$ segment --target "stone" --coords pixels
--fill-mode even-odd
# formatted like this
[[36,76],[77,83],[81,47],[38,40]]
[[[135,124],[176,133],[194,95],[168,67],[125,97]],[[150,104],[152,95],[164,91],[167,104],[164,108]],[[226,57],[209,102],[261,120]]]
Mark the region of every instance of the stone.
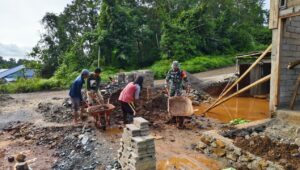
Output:
[[202,136],[200,139],[201,141],[207,145],[210,145],[211,142],[210,141],[206,136]]
[[237,161],[238,156],[235,154],[231,152],[226,154],[226,158],[227,158],[235,162]]
[[300,136],[300,128],[297,128],[295,132],[296,132],[296,136]]
[[267,161],[263,159],[264,160],[261,160],[259,161],[259,165],[261,169],[266,169],[268,166],[268,162]]
[[201,150],[205,149],[207,146],[206,144],[200,141],[199,141],[196,146],[196,149]]
[[212,151],[212,153],[219,157],[222,157],[226,155],[226,151],[223,149],[218,148],[214,148]]
[[89,139],[89,137],[88,136],[84,136],[81,140],[82,145],[86,145]]
[[259,135],[258,134],[257,132],[256,132],[254,132],[250,135],[254,137]]
[[235,148],[233,152],[235,152],[233,153],[239,156],[241,156],[242,152],[240,148]]
[[244,155],[241,155],[238,159],[239,162],[250,162],[251,160],[248,156]]
[[218,139],[215,141],[215,142],[218,148],[223,148],[221,149],[225,148],[225,143],[222,141]]
[[15,161],[15,160],[14,156],[8,156],[7,160],[9,161],[7,162],[11,162],[10,163]]
[[300,138],[296,138],[295,141],[295,145],[296,143],[299,147],[300,145]]
[[247,139],[250,139],[250,137],[251,136],[247,135],[246,134],[245,139],[249,140]]
[[217,146],[216,142],[212,142],[211,145],[211,147],[217,148]]

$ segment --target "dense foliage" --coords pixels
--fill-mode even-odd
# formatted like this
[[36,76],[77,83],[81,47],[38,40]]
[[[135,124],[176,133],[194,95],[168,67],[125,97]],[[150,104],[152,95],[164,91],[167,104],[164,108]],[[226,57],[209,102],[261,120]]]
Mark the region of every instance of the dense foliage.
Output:
[[[184,62],[196,56],[207,55],[221,55],[232,54],[238,52],[254,50],[257,48],[270,43],[271,39],[271,34],[265,25],[267,18],[267,13],[263,8],[263,4],[264,0],[222,0],[75,0],[64,9],[61,14],[47,13],[42,20],[45,30],[40,40],[31,52],[31,56],[35,57],[43,63],[41,73],[43,77],[60,76],[64,74],[70,74],[85,67],[90,68],[95,68],[98,62],[96,57],[100,54],[100,65],[111,68],[133,69],[150,66],[155,62],[163,59],[162,64],[166,60],[176,59]],[[206,62],[199,59],[198,63]]]
[[10,60],[5,60],[1,55],[0,58],[0,69],[7,69],[21,65],[25,65],[28,68],[36,69],[40,69],[41,64],[40,63],[40,62],[32,60],[20,59],[17,61],[13,58],[8,59]]

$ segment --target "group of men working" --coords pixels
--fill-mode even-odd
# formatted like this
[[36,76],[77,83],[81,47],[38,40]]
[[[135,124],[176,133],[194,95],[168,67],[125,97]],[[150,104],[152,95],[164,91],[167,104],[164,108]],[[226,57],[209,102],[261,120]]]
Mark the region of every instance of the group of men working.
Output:
[[[73,112],[74,116],[74,123],[77,124],[79,120],[79,114],[81,118],[85,106],[101,105],[104,104],[104,100],[102,96],[100,91],[101,73],[101,69],[97,68],[92,74],[86,69],[82,70],[81,74],[74,80],[69,91],[69,95],[71,99]],[[123,114],[123,118],[124,124],[131,123],[136,113],[134,104],[139,98],[140,94],[142,90],[144,77],[138,76],[134,82],[129,82],[125,87],[120,94],[119,99],[121,107]],[[181,70],[180,66],[178,61],[174,61],[171,66],[171,68],[168,72],[166,78],[166,86],[167,92],[170,97],[182,95],[182,91],[184,87],[189,88],[186,72]],[[83,99],[81,91],[84,83],[87,78],[87,98],[88,96],[87,104]],[[183,126],[183,117],[175,120],[179,122],[179,126]]]

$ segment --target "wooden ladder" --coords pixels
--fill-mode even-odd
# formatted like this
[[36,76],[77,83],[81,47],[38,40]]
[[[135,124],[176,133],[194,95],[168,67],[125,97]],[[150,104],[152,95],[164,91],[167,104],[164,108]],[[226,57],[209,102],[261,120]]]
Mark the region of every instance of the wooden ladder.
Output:
[[295,89],[293,94],[292,99],[290,103],[290,109],[293,110],[294,108],[295,102],[298,95],[300,95],[298,92],[299,91],[300,81],[300,74],[297,79],[296,86],[295,84]]

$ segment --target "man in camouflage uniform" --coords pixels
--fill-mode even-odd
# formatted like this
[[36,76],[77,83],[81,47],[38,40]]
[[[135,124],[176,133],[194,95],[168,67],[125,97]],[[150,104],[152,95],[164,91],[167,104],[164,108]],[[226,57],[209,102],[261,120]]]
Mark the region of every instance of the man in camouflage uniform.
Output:
[[172,67],[168,72],[166,78],[166,88],[167,88],[169,92],[169,96],[171,97],[176,96],[181,96],[182,94],[183,87],[185,84],[186,86],[188,82],[186,72],[181,70],[179,66],[179,62],[177,61],[173,61],[172,66]]
[[[190,86],[188,83],[186,72],[181,70],[179,66],[179,62],[177,61],[173,61],[172,66],[172,67],[167,74],[166,79],[166,88],[168,92],[170,97],[176,96],[180,96],[182,95],[182,91],[185,85],[187,92]],[[184,117],[182,116],[177,116],[172,118],[175,120],[178,128],[184,128]]]

